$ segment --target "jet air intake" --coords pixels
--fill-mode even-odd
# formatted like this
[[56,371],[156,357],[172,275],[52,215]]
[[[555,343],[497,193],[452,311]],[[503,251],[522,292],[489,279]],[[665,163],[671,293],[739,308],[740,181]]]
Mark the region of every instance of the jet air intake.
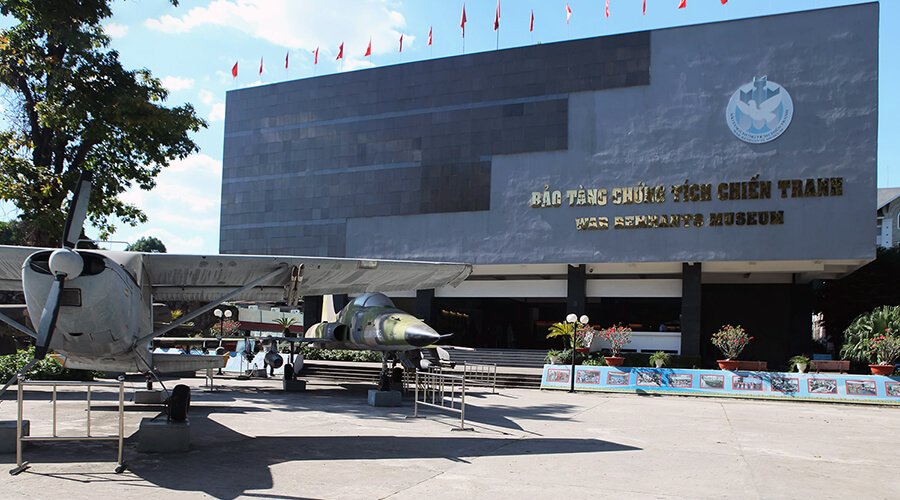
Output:
[[349,340],[350,336],[350,330],[348,326],[342,323],[335,322],[331,323],[324,322],[315,324],[306,331],[305,337],[309,338],[326,339],[330,341],[334,341],[345,342]]

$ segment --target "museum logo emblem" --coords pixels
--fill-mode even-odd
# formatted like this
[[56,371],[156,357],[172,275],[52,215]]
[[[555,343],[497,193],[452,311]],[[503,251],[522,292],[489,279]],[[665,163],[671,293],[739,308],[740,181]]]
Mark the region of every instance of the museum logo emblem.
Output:
[[785,88],[763,77],[759,78],[754,77],[753,81],[744,85],[737,89],[730,99],[726,108],[726,122],[734,135],[746,143],[759,144],[769,142],[777,138],[789,127],[793,114],[793,105],[791,97]]

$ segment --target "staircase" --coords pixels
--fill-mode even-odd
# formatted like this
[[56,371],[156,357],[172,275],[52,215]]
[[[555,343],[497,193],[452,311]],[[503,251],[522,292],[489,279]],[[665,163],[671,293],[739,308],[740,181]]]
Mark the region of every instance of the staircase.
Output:
[[[341,362],[316,360],[304,362],[303,369],[299,375],[300,379],[315,379],[339,382],[354,382],[371,384],[373,388],[377,386],[381,368],[380,363],[349,362]],[[517,388],[540,389],[542,375],[540,370],[506,370],[498,366],[497,375],[497,388]],[[462,370],[461,366],[455,369],[444,369],[443,374],[462,375]],[[484,391],[485,387],[476,387],[475,391]],[[455,358],[454,362],[461,363]],[[482,360],[477,363],[484,363]]]
[[530,368],[543,369],[544,362],[548,350],[502,349],[467,349],[451,348],[447,350],[452,361],[458,363],[466,362],[484,364],[495,364],[499,367],[507,367]]

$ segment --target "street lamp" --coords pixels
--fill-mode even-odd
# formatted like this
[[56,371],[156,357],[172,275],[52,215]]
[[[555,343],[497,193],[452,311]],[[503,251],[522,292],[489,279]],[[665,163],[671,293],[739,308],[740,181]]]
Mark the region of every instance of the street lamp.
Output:
[[575,378],[576,366],[575,362],[576,346],[576,335],[578,323],[586,325],[589,321],[589,317],[587,315],[583,315],[579,318],[576,314],[570,313],[566,318],[566,322],[571,324],[572,340],[572,367],[570,393],[575,393]]
[[[220,319],[220,332],[218,336],[220,343],[219,341],[220,348],[222,344],[222,339],[224,336],[224,322],[226,318],[230,318],[232,315],[232,311],[229,309],[224,309],[216,308],[213,312],[214,316]],[[223,369],[219,368],[218,373],[220,375],[222,375],[222,370]]]
[[220,319],[220,336],[224,337],[224,322],[226,318],[230,318],[233,314],[230,309],[224,309],[216,308],[213,312],[214,316]]

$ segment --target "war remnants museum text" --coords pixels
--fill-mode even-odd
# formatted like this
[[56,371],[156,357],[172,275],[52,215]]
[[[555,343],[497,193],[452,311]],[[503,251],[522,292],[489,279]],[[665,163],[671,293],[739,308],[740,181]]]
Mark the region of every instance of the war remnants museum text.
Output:
[[[757,200],[771,199],[774,186],[775,196],[782,198],[806,198],[843,196],[843,177],[770,180],[761,181],[755,176],[748,181],[718,183],[713,195],[713,183],[690,183],[687,179],[683,184],[649,186],[642,182],[635,186],[592,189],[581,185],[578,189],[560,190],[551,190],[549,185],[544,185],[544,191],[531,192],[531,208],[556,208],[566,204],[571,207],[618,205],[638,205],[671,203],[710,202],[714,198],[720,201]],[[784,225],[784,210],[716,212],[706,216],[702,213],[682,213],[576,217],[575,226],[577,231],[588,230],[624,229],[726,226]]]

